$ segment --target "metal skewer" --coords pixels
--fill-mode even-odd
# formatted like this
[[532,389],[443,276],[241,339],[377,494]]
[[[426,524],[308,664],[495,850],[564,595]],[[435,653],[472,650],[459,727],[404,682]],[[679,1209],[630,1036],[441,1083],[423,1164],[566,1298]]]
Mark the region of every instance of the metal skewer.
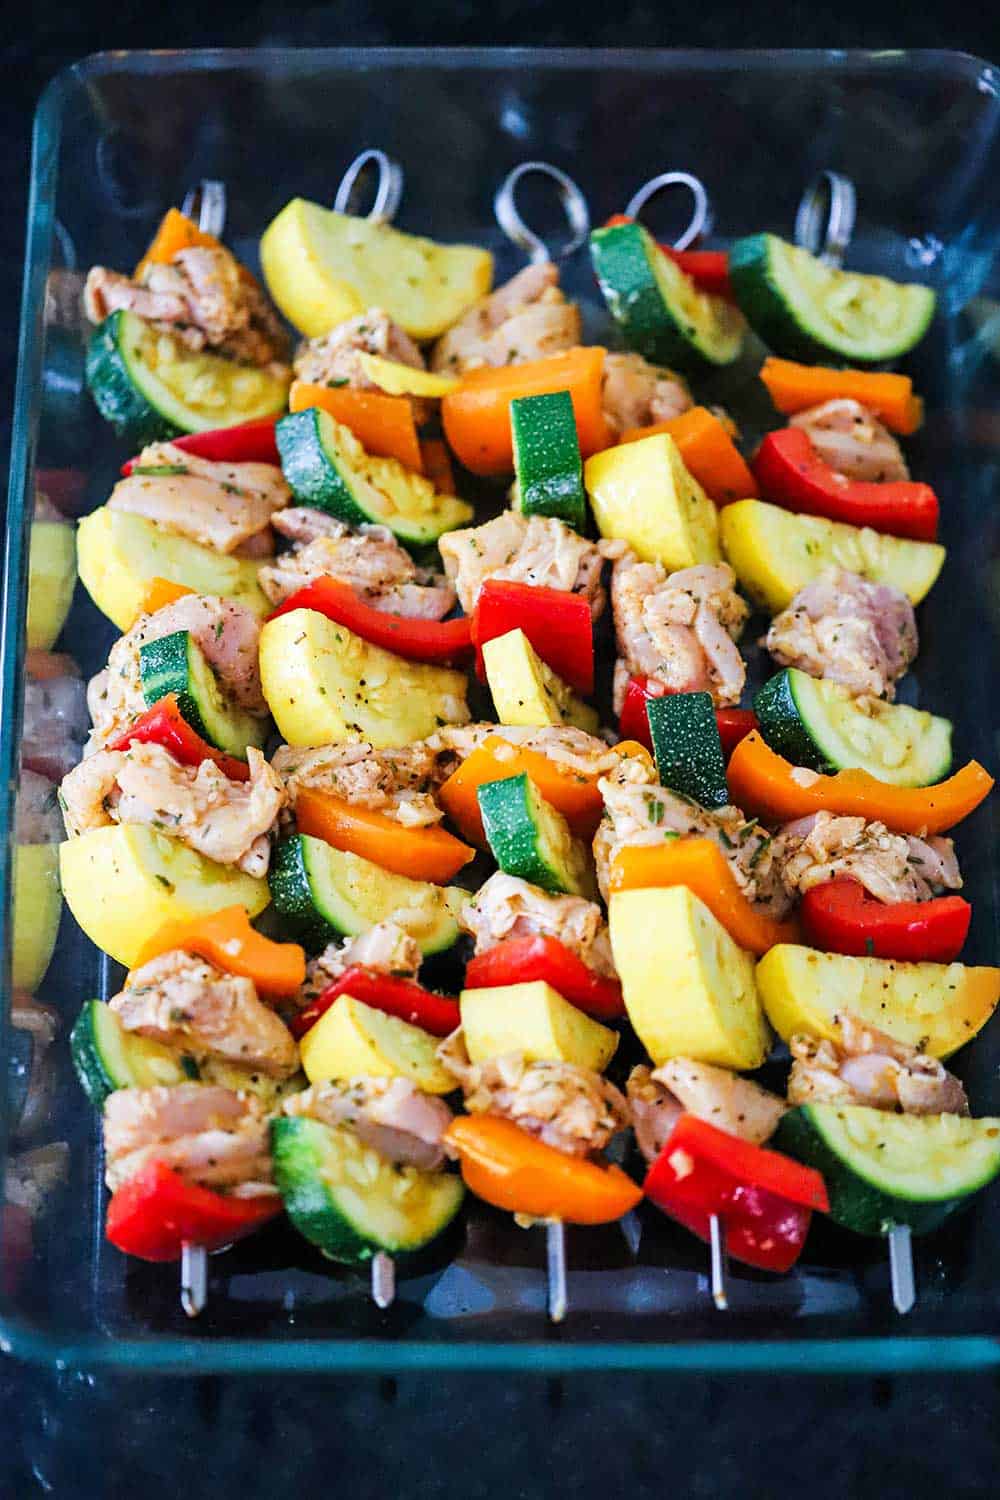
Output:
[[369,166],[374,166],[378,173],[378,181],[374,201],[366,217],[371,220],[387,223],[392,221],[399,208],[404,188],[404,174],[402,166],[380,149],[371,148],[361,152],[348,166],[337,189],[333,205],[334,211],[345,214],[350,212],[350,203],[360,176]]
[[548,1302],[548,1315],[552,1323],[561,1323],[565,1317],[568,1306],[566,1271],[565,1228],[563,1220],[551,1219],[546,1222],[546,1247]]
[[202,179],[198,185],[188,190],[183,201],[181,211],[187,218],[193,218],[196,204],[198,208],[198,227],[204,233],[221,238],[225,225],[227,213],[227,202],[225,182],[215,179]]
[[646,203],[663,190],[678,186],[686,187],[693,196],[694,205],[690,221],[684,231],[673,242],[673,249],[683,250],[710,231],[713,222],[709,198],[703,183],[695,175],[681,171],[669,171],[658,175],[648,181],[636,191],[624,210],[625,217],[637,219]]
[[[530,264],[540,264],[568,258],[584,244],[590,233],[591,221],[587,201],[578,184],[565,172],[548,162],[533,160],[519,164],[503,179],[494,197],[494,211],[497,223],[508,239],[528,253]],[[556,185],[570,229],[570,238],[553,255],[543,240],[525,222],[516,206],[515,191],[520,181],[528,174],[538,174],[550,178]]]
[[893,1226],[888,1235],[892,1297],[894,1306],[899,1314],[904,1315],[912,1310],[916,1302],[916,1294],[912,1247],[912,1238],[910,1225],[900,1224]]
[[824,263],[837,268],[841,266],[854,229],[857,201],[855,188],[851,179],[837,172],[826,170],[817,174],[802,195],[796,216],[794,235],[796,244],[819,256]]
[[724,1225],[719,1215],[713,1213],[710,1217],[710,1243],[711,1291],[714,1304],[721,1311],[727,1311],[729,1306],[726,1282],[727,1266]]
[[196,1318],[204,1309],[207,1298],[207,1251],[200,1245],[184,1242],[182,1249],[180,1276],[180,1300],[185,1314],[190,1318]]
[[392,1306],[396,1296],[395,1266],[393,1258],[384,1251],[377,1251],[371,1262],[371,1297],[378,1308],[384,1310]]

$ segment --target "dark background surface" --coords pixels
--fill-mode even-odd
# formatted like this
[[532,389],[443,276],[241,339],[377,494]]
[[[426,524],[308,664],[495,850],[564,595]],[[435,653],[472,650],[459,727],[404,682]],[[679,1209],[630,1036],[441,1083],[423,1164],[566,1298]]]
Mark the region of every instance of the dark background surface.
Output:
[[[0,1358],[0,1498],[8,1500],[48,1493],[65,1500],[131,1495],[253,1500],[334,1488],[358,1500],[378,1498],[592,1496],[769,1497],[808,1491],[812,1500],[849,1497],[911,1500],[945,1491],[957,1500],[1000,1493],[1000,1431],[996,1379],[988,1375],[863,1380],[608,1376],[571,1378],[436,1376],[349,1380],[125,1379],[34,1371]],[[98,49],[146,46],[404,44],[650,45],[688,47],[951,47],[997,58],[1000,42],[993,6],[962,9],[844,0],[833,6],[771,3],[757,10],[739,0],[693,5],[667,0],[591,8],[548,0],[496,0],[491,3],[356,3],[285,8],[248,2],[236,12],[182,0],[166,9],[133,0],[112,7],[47,0],[5,19],[0,51],[0,458],[9,436],[32,111],[41,87],[65,64]]]

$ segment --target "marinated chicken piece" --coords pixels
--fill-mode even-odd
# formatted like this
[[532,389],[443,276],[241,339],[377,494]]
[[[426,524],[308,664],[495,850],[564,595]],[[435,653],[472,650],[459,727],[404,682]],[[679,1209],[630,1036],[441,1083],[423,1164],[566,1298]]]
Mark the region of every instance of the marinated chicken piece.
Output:
[[330,576],[351,586],[373,608],[414,618],[441,620],[455,606],[455,592],[440,574],[418,567],[388,528],[364,524],[355,531],[327,514],[309,507],[290,507],[274,519],[274,529],[293,542],[293,547],[259,570],[260,585],[272,603],[278,604],[317,577]]
[[[464,726],[445,726],[422,743],[434,752],[437,764],[437,780],[443,781],[488,738],[497,738],[510,744],[509,758],[515,757],[515,747],[536,751],[567,770],[591,780],[614,769],[620,758],[618,751],[597,737],[573,726],[527,727],[477,723]],[[502,759],[505,752],[499,751],[498,758]]]
[[125,1028],[192,1056],[198,1061],[211,1057],[277,1078],[289,1077],[298,1068],[298,1048],[282,1020],[259,999],[252,980],[224,973],[207,961],[181,950],[171,950],[130,972],[127,987],[108,1002]]
[[352,967],[359,966],[399,978],[416,979],[422,962],[422,952],[417,941],[401,924],[405,919],[405,913],[397,913],[400,922],[389,920],[378,923],[367,931],[340,944],[332,941],[319,955],[307,961],[305,981],[296,1002],[303,1007],[307,1005]]
[[15,839],[18,844],[34,844],[57,843],[62,840],[62,822],[59,789],[51,779],[26,768],[22,768],[17,783]]
[[789,1104],[826,1103],[864,1106],[912,1114],[970,1113],[963,1085],[937,1060],[866,1025],[846,1012],[834,1017],[840,1040],[835,1042],[802,1035],[793,1036],[789,1044],[793,1059],[788,1089]]
[[882,823],[822,811],[784,826],[775,838],[771,850],[785,888],[792,897],[837,878],[855,879],[876,899],[887,904],[929,900],[947,890],[960,890],[963,884],[951,839],[939,836],[924,839],[890,832]]
[[269,551],[274,551],[269,529],[274,513],[287,506],[292,494],[278,465],[253,462],[230,463],[213,461],[184,451],[168,441],[145,446],[131,473],[116,484],[107,503],[110,510],[138,515],[165,531],[182,536],[222,554],[234,553],[252,539],[262,538]]
[[484,366],[498,367],[540,359],[580,345],[581,323],[578,307],[566,299],[558,285],[558,268],[549,262],[527,266],[504,285],[477,303],[435,343],[430,362],[432,370],[453,376]]
[[346,1081],[321,1082],[286,1099],[283,1106],[285,1114],[292,1117],[309,1117],[334,1128],[348,1128],[386,1160],[398,1166],[410,1166],[429,1173],[441,1168],[446,1160],[443,1145],[443,1136],[453,1118],[452,1112],[440,1098],[424,1094],[409,1079],[362,1076]]
[[607,927],[599,906],[578,896],[549,894],[521,879],[498,871],[489,878],[464,908],[458,920],[463,929],[474,937],[476,954],[488,951],[503,940],[540,934],[554,937],[575,953],[596,973],[611,977],[616,976]]
[[71,838],[99,828],[108,826],[117,820],[116,813],[118,798],[118,775],[125,762],[125,752],[100,750],[85,759],[64,777],[59,790],[58,804],[61,808],[66,834]]
[[279,319],[253,276],[227,249],[221,247],[189,247],[178,252],[169,264],[149,263],[138,281],[98,265],[89,271],[84,290],[84,308],[91,323],[99,323],[118,309],[127,309],[160,330],[174,335],[190,350],[208,349],[241,362],[261,367],[287,362],[290,344]]
[[630,549],[614,562],[611,593],[618,651],[625,670],[616,674],[615,712],[620,714],[629,675],[651,676],[675,692],[709,691],[718,707],[738,703],[746,680],[745,664],[736,645],[749,613],[749,606],[735,590],[735,574],[727,564],[694,566],[668,574],[661,564],[641,562]]
[[909,472],[898,442],[871,410],[853,399],[834,399],[800,412],[790,418],[790,425],[804,429],[820,457],[847,480],[880,482],[909,480]]
[[677,1056],[653,1071],[645,1064],[634,1067],[627,1081],[627,1093],[637,1142],[648,1163],[656,1160],[681,1115],[686,1112],[757,1145],[762,1145],[774,1132],[787,1107],[784,1101],[759,1085],[726,1069]]
[[463,610],[471,615],[481,586],[489,577],[581,593],[589,600],[594,620],[598,618],[604,608],[605,594],[600,582],[604,556],[621,552],[621,543],[594,544],[557,519],[533,515],[529,518],[509,509],[482,526],[451,531],[440,538],[439,547],[448,577],[456,589]]
[[379,389],[363,371],[360,356],[366,352],[418,370],[425,369],[425,362],[420,350],[403,329],[393,322],[387,313],[379,308],[370,308],[357,316],[336,325],[326,334],[303,342],[295,352],[294,373],[299,380],[320,385],[339,386],[347,385],[355,389]]
[[652,365],[637,353],[609,353],[605,355],[602,394],[603,414],[617,437],[629,429],[643,427],[679,416],[694,404],[684,378],[672,371]]
[[569,1063],[546,1061],[528,1062],[521,1053],[510,1053],[476,1066],[470,1062],[461,1028],[445,1040],[437,1049],[438,1060],[461,1082],[467,1112],[503,1116],[552,1147],[570,1155],[584,1157],[601,1150],[631,1122],[628,1104],[617,1088],[595,1072]]
[[283,780],[290,807],[294,807],[297,791],[303,786],[323,790],[356,805],[372,809],[399,822],[402,827],[426,827],[440,821],[444,815],[431,794],[435,781],[435,757],[429,749],[419,743],[397,749],[377,750],[368,743],[335,744],[309,749],[284,745],[275,754],[271,766]]
[[113,1192],[153,1160],[161,1162],[190,1182],[243,1197],[273,1193],[269,1130],[258,1100],[215,1085],[188,1083],[169,1087],[119,1089],[108,1095],[104,1107],[104,1124],[107,1185]]
[[812,676],[845,684],[853,694],[894,699],[894,682],[905,673],[918,651],[918,636],[913,607],[904,593],[888,585],[872,583],[846,570],[829,570],[796,594],[787,608],[775,617],[762,644],[782,666],[797,667]]
[[141,684],[140,651],[143,645],[183,629],[191,634],[218,679],[221,690],[241,708],[257,717],[267,717],[270,712],[262,691],[259,663],[260,621],[247,607],[220,596],[191,594],[183,597],[152,614],[143,615],[111,648],[107,668],[90,680],[86,695],[93,726],[85,753],[91,754],[126,729],[147,707]]
[[620,758],[614,770],[597,783],[605,802],[605,815],[595,834],[593,845],[599,888],[607,900],[610,863],[618,848],[638,846],[659,846],[670,836],[707,837],[719,845],[743,894],[763,911],[780,919],[792,905],[781,881],[780,868],[774,857],[772,836],[754,818],[747,819],[737,807],[705,809],[683,796],[659,785],[652,765],[642,757]]
[[22,766],[53,781],[59,781],[80,759],[89,728],[85,684],[73,659],[64,655],[30,650],[26,653],[21,758]]

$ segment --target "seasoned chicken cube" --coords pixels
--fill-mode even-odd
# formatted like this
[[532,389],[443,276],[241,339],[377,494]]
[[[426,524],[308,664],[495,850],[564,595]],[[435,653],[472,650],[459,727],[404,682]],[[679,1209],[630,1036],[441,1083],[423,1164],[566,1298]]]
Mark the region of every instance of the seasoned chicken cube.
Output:
[[422,371],[426,366],[419,348],[402,328],[394,322],[383,309],[373,307],[354,317],[336,325],[326,334],[304,341],[295,352],[294,373],[299,380],[320,385],[339,386],[347,385],[355,389],[377,389],[362,367],[360,356],[366,352]]
[[168,1087],[120,1089],[109,1094],[104,1105],[104,1123],[107,1183],[112,1193],[152,1161],[162,1162],[189,1182],[242,1197],[274,1194],[268,1124],[256,1099],[222,1087],[193,1083]]
[[362,1076],[346,1081],[321,1082],[284,1100],[283,1110],[287,1116],[312,1118],[331,1127],[349,1129],[388,1162],[429,1172],[438,1170],[446,1160],[443,1144],[444,1134],[453,1118],[451,1110],[440,1098],[424,1094],[409,1079]]
[[839,398],[802,411],[790,418],[790,425],[804,429],[820,457],[846,479],[877,482],[909,480],[909,472],[898,442],[872,411],[855,400]]
[[497,871],[480,888],[472,900],[466,904],[459,918],[460,925],[475,938],[475,953],[487,952],[503,940],[540,934],[556,938],[577,955],[594,971],[605,976],[615,977],[608,930],[599,905],[574,895],[551,895],[523,880]]
[[904,593],[890,586],[872,583],[846,570],[831,569],[796,593],[788,607],[775,617],[762,644],[781,665],[800,668],[812,676],[842,683],[858,696],[869,695],[893,700],[895,681],[905,673],[918,651],[918,634],[912,605]]
[[284,783],[290,806],[294,805],[299,788],[308,787],[326,791],[353,804],[369,808],[397,821],[404,827],[426,827],[440,821],[444,815],[431,794],[435,783],[435,755],[420,742],[397,749],[377,750],[368,743],[336,744],[307,749],[301,747],[281,746],[271,764]]
[[[539,516],[525,517],[518,512],[509,510],[479,527],[454,530],[440,537],[439,548],[448,576],[456,590],[464,612],[471,614],[482,584],[490,577],[582,593],[590,601],[593,618],[598,618],[606,602],[600,576],[607,549],[584,538],[559,519]],[[621,551],[621,543],[610,545],[613,552]]]
[[405,920],[405,913],[396,913],[399,919],[380,922],[365,932],[340,944],[332,942],[318,955],[307,962],[305,981],[296,1002],[305,1007],[352,967],[359,966],[398,978],[416,979],[422,962],[422,952],[418,942],[402,924]]
[[637,1142],[648,1163],[656,1160],[682,1113],[689,1113],[731,1134],[761,1146],[771,1137],[787,1107],[784,1101],[759,1085],[727,1069],[677,1056],[653,1070],[643,1064],[634,1067],[627,1081],[627,1092]]
[[948,890],[959,890],[963,885],[951,839],[939,835],[927,839],[892,833],[882,823],[822,811],[784,826],[774,840],[770,851],[788,895],[796,896],[838,877],[856,880],[876,899],[887,904],[928,900]]
[[581,322],[578,306],[567,300],[558,286],[558,268],[550,262],[527,266],[504,285],[477,303],[437,341],[431,353],[431,369],[451,376],[485,366],[498,367],[540,359],[578,346],[581,340]]
[[970,1113],[963,1085],[937,1060],[906,1044],[897,1041],[845,1012],[834,1018],[839,1035],[837,1042],[801,1035],[792,1036],[790,1045],[793,1061],[788,1090],[789,1104],[829,1103],[866,1106],[912,1114]]
[[637,353],[610,353],[605,356],[602,392],[602,404],[605,417],[617,437],[629,429],[644,427],[679,416],[694,404],[684,378],[672,371],[652,365]]

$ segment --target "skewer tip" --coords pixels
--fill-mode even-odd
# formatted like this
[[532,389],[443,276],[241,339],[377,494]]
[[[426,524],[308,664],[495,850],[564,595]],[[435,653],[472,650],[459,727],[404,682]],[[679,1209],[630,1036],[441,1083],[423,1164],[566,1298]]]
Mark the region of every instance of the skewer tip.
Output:
[[892,1227],[889,1234],[890,1275],[893,1305],[899,1314],[904,1315],[910,1312],[916,1303],[916,1294],[912,1247],[912,1235],[909,1225],[899,1224]]
[[395,1265],[392,1257],[383,1251],[378,1251],[371,1261],[371,1296],[377,1307],[382,1310],[389,1308],[394,1302],[396,1293],[395,1278]]
[[550,1321],[557,1324],[564,1320],[568,1306],[566,1275],[565,1231],[562,1220],[549,1220],[546,1225],[546,1245],[548,1292],[548,1313]]
[[710,1248],[711,1288],[712,1300],[719,1311],[727,1311],[729,1307],[726,1280],[726,1256],[724,1227],[719,1216],[713,1213],[710,1218]]
[[197,1318],[207,1304],[207,1252],[203,1246],[185,1242],[182,1247],[180,1282],[180,1298],[182,1307],[188,1318]]

